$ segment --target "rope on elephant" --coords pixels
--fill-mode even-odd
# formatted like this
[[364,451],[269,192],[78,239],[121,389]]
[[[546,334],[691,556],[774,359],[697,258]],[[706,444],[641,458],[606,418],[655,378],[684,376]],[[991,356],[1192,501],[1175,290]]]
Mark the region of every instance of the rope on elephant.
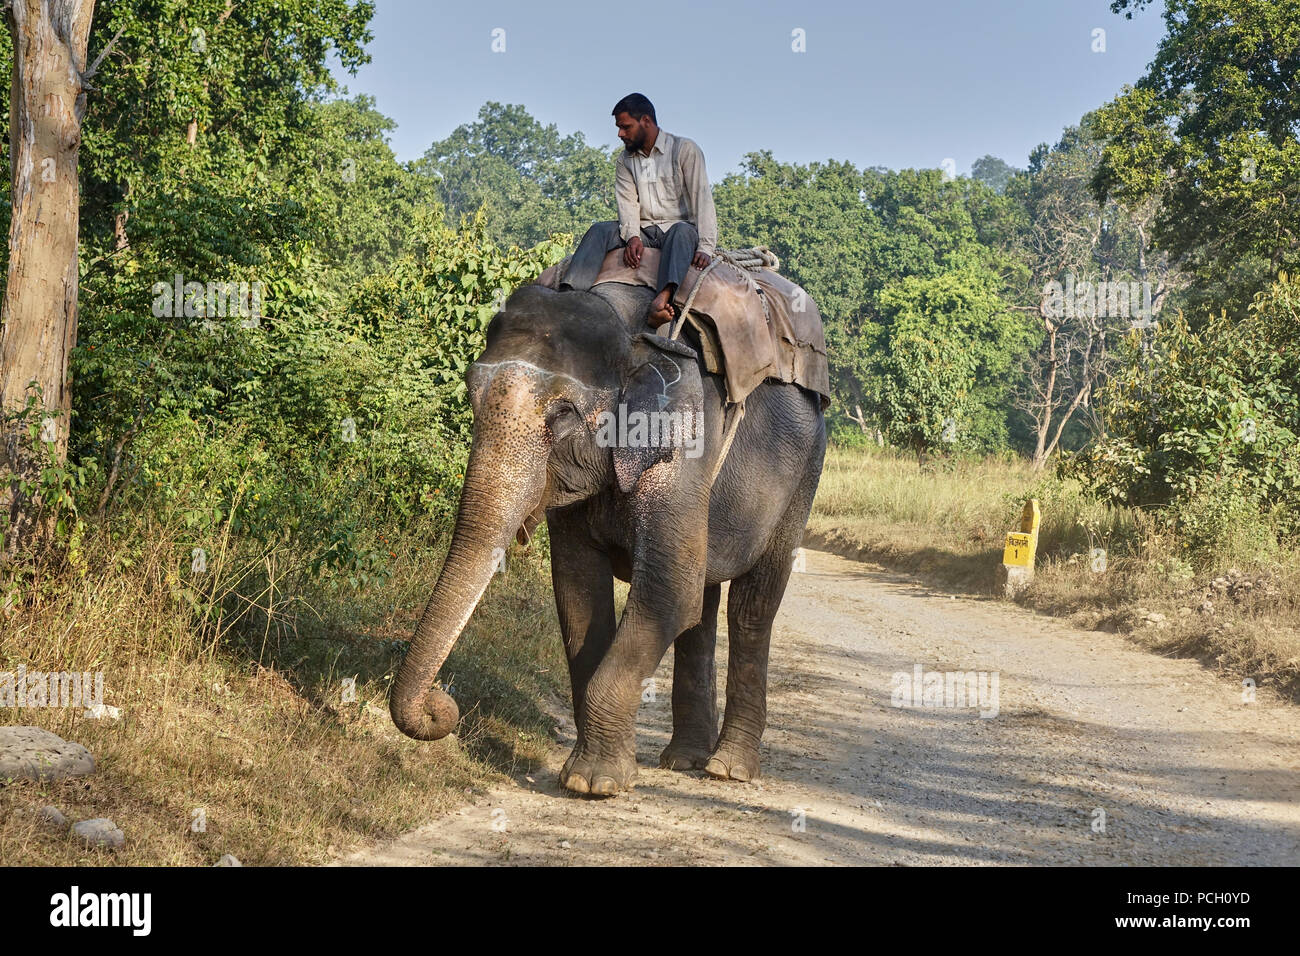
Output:
[[734,250],[716,249],[708,266],[704,268],[686,300],[679,315],[670,328],[668,339],[676,340],[683,328],[697,294],[709,273],[720,263],[731,265],[754,293],[759,296],[765,316],[769,316],[768,304],[762,289],[748,273],[764,269],[777,270],[781,261],[766,245]]
[[[770,318],[766,296],[763,291],[748,273],[762,269],[778,270],[780,259],[765,246],[734,250],[715,250],[710,262],[703,270],[670,328],[668,339],[676,340],[685,324],[697,294],[709,273],[720,263],[726,263],[734,268],[760,300],[765,316]],[[724,415],[724,440],[709,483],[715,481],[725,462],[745,412],[744,403],[727,403]]]
[[725,260],[715,255],[710,262],[702,271],[686,300],[679,314],[675,319],[670,329],[668,338],[675,341],[678,337],[690,312],[693,303],[699,291],[708,275],[717,265]]
[[741,403],[732,403],[727,406],[724,419],[729,419],[724,426],[726,430],[722,447],[710,479],[710,487],[717,478],[725,462],[741,421],[745,413],[745,404]]
[[733,250],[715,250],[715,256],[742,270],[755,271],[762,269],[779,271],[780,259],[766,245]]

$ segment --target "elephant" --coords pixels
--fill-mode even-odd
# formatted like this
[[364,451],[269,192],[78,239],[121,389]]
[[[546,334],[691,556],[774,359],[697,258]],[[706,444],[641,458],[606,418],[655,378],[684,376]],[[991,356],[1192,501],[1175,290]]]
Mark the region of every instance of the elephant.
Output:
[[[465,373],[473,424],[469,458],[449,552],[393,685],[389,707],[396,726],[409,737],[434,741],[453,731],[460,717],[456,703],[437,683],[438,672],[473,612],[512,538],[525,543],[544,516],[549,531],[553,588],[570,676],[577,740],[559,776],[564,789],[604,797],[632,788],[637,771],[634,727],[644,685],[673,644],[672,736],[659,761],[664,769],[702,769],[712,777],[749,782],[759,776],[759,744],[766,725],[767,670],[772,629],[820,478],[827,443],[821,396],[771,377],[754,387],[720,471],[726,395],[723,377],[705,371],[692,329],[678,341],[649,331],[644,323],[652,290],[606,282],[586,291],[522,285],[486,329],[486,349]],[[639,412],[692,415],[700,442],[660,442],[609,441],[611,415]],[[721,585],[730,581],[727,611],[729,650],[724,718],[718,730],[715,644]],[[613,578],[630,583],[624,610],[616,622]]]

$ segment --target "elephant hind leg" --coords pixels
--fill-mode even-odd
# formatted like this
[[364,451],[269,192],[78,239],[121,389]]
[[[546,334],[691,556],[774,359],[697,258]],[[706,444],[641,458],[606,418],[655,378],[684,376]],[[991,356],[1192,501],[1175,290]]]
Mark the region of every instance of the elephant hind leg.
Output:
[[782,550],[770,552],[749,572],[731,582],[728,601],[728,667],[724,721],[718,742],[704,768],[707,773],[717,778],[749,781],[759,777],[759,744],[765,727],[767,672],[772,625],[790,572],[792,557]]
[[675,770],[703,769],[715,748],[718,734],[715,645],[721,586],[713,583],[704,589],[701,622],[678,637],[674,645],[673,685],[672,690],[673,731],[670,742],[660,756],[660,767]]
[[718,743],[704,770],[714,777],[747,781],[759,777],[759,746],[766,722],[767,673],[772,625],[781,603],[816,490],[822,462],[820,453],[810,460],[805,478],[774,533],[767,551],[748,572],[730,583],[728,602],[728,667],[724,721]]

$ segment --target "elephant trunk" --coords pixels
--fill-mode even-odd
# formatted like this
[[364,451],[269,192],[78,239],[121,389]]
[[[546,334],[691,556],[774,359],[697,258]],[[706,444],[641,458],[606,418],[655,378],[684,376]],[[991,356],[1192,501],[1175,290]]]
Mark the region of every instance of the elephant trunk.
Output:
[[419,740],[438,740],[455,730],[460,712],[454,700],[436,684],[437,675],[503,559],[507,546],[526,517],[539,506],[545,488],[546,466],[545,447],[521,448],[518,442],[482,444],[476,435],[469,462],[451,545],[431,598],[423,614],[397,676],[390,699],[390,712],[397,727],[406,735]]

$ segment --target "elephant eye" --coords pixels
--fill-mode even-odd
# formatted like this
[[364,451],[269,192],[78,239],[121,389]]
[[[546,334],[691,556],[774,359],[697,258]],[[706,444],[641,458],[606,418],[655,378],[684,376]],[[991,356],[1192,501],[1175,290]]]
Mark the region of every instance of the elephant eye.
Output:
[[547,411],[545,418],[546,426],[552,437],[553,443],[557,443],[567,437],[582,426],[583,422],[576,408],[570,401],[560,401],[550,407]]

